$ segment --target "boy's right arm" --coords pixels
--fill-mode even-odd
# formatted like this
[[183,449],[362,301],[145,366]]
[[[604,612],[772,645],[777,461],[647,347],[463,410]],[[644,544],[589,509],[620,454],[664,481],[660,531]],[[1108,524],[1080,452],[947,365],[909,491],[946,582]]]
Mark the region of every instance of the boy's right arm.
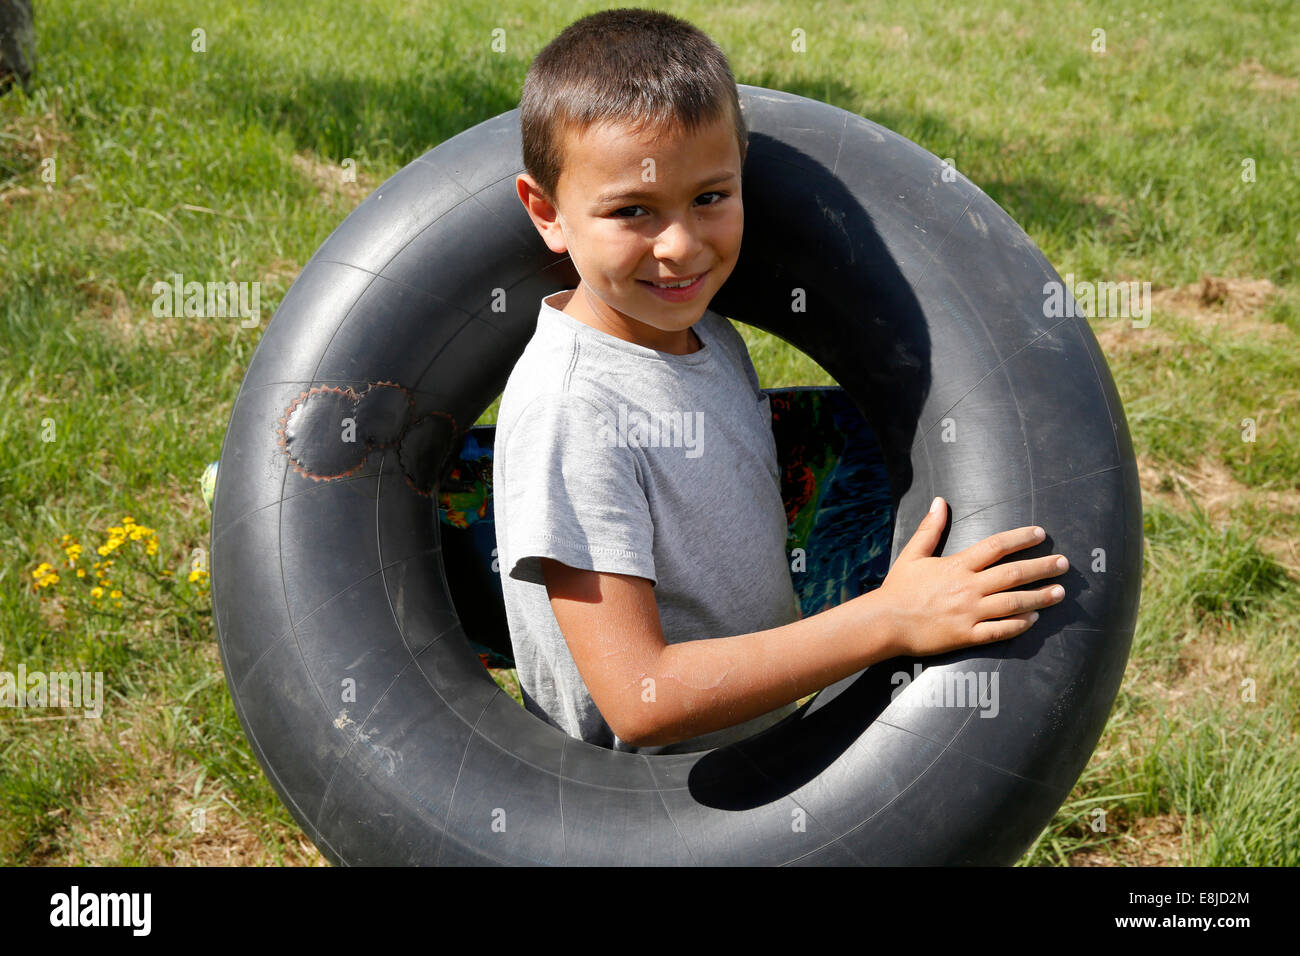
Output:
[[765,631],[669,645],[665,643],[651,581],[641,577],[576,569],[548,558],[541,561],[552,609],[592,699],[615,733],[631,745],[648,746],[671,743],[739,724],[797,700],[880,661],[901,655],[924,656],[1023,634],[1036,616],[1033,610],[1062,600],[1050,588],[1005,592],[1010,588],[1064,572],[1059,555],[988,567],[1009,554],[1042,541],[1033,528],[1022,528],[992,536],[953,556],[930,558],[946,523],[946,506],[939,498],[878,589],[816,615]]

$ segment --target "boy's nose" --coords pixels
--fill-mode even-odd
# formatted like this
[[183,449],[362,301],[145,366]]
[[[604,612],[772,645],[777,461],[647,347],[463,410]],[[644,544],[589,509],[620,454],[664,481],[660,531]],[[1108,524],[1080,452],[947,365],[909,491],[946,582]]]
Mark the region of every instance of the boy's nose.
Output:
[[658,235],[655,248],[656,256],[661,259],[689,264],[695,261],[697,252],[703,247],[698,235],[696,226],[679,219],[669,223]]

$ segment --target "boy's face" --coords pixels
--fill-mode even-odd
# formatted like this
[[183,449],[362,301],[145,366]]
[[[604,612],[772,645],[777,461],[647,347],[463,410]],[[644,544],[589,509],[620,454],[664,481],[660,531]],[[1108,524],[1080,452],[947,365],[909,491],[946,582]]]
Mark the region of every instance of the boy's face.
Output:
[[[601,331],[660,351],[685,354],[696,350],[690,330],[733,270],[738,259],[743,231],[740,153],[732,124],[724,119],[696,132],[634,136],[625,124],[595,126],[566,138],[563,169],[552,206],[528,174],[517,176],[516,187],[529,215],[552,251],[569,254],[582,280],[562,310]],[[648,283],[685,279],[704,273],[689,297],[679,302],[658,294]]]

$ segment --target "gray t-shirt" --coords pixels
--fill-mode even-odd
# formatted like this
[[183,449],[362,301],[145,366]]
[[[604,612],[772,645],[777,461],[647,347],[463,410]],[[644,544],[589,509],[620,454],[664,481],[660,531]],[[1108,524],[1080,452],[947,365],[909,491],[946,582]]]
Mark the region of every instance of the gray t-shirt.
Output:
[[733,727],[671,745],[637,748],[617,738],[595,706],[555,620],[538,559],[546,556],[573,567],[645,577],[652,582],[665,640],[670,643],[751,633],[788,624],[800,616],[785,552],[787,529],[769,407],[742,338],[726,319],[708,310],[693,327],[704,348],[680,356],[628,342],[586,325],[542,299],[536,331],[510,374],[499,408],[493,467],[495,524],[506,612],[524,702],[530,711],[574,737],[612,749],[645,753],[686,752],[718,746],[757,733],[795,710],[792,704]]

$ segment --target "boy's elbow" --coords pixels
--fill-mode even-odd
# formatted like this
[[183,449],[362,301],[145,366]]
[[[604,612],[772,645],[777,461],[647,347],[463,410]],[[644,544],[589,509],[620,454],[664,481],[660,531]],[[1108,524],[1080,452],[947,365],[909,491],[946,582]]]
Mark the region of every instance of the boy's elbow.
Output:
[[636,747],[650,747],[674,744],[695,736],[695,732],[684,732],[679,723],[669,724],[663,718],[664,710],[654,708],[653,703],[641,704],[642,712],[636,715],[623,715],[618,728],[611,722],[611,728],[623,742]]
[[662,746],[685,738],[673,734],[672,730],[661,722],[653,701],[646,702],[638,701],[631,711],[615,715],[614,719],[607,719],[611,729],[618,738],[625,743],[635,747]]
[[662,730],[651,721],[647,719],[648,715],[632,715],[621,715],[616,719],[607,720],[613,733],[623,742],[635,747],[656,746],[662,743],[658,738]]

